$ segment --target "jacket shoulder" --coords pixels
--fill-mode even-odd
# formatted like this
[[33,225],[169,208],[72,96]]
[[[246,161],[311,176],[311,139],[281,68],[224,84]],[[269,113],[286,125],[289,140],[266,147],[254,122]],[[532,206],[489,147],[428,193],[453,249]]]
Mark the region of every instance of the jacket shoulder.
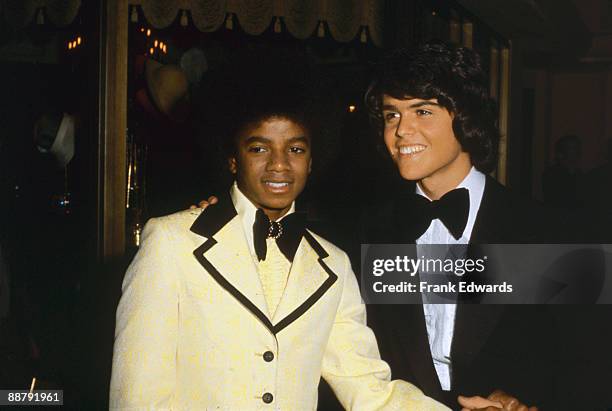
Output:
[[487,176],[485,189],[472,236],[472,242],[527,243],[545,243],[551,234],[551,216],[543,205],[534,200],[521,197],[491,177]]
[[168,232],[172,236],[189,233],[190,229],[194,222],[200,215],[204,211],[201,209],[189,209],[181,211],[169,215],[151,218],[147,222],[144,229],[153,230],[163,230]]

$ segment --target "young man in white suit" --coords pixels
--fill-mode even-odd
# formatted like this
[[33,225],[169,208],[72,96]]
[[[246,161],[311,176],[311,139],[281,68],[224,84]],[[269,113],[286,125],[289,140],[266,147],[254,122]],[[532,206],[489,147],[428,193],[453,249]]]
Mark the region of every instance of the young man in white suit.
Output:
[[329,242],[307,229],[302,215],[294,211],[294,202],[305,186],[311,167],[312,128],[298,97],[284,93],[285,88],[277,87],[274,91],[244,92],[246,98],[237,104],[233,121],[227,125],[233,149],[229,156],[229,167],[236,180],[226,196],[220,196],[218,204],[203,211],[189,210],[149,221],[145,228],[141,247],[125,276],[122,297],[118,306],[109,407],[114,410],[315,410],[317,405],[317,387],[321,376],[330,384],[344,408],[355,410],[438,410],[447,408],[422,394],[418,388],[404,381],[390,381],[390,368],[380,358],[374,334],[365,324],[365,307],[361,301],[358,286],[346,254]]

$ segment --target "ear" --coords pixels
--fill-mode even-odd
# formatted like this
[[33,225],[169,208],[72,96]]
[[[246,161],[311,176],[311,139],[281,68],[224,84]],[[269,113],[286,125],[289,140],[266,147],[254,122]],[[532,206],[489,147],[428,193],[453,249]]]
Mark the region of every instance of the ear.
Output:
[[235,175],[237,172],[237,167],[238,169],[237,162],[237,161],[235,157],[229,157],[228,160],[228,167],[230,172]]
[[312,157],[309,161],[308,172],[308,174],[310,174],[312,170]]

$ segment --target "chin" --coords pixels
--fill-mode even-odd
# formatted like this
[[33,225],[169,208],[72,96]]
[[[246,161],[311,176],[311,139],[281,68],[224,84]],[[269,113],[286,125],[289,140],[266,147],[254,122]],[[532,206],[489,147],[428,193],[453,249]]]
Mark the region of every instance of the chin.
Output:
[[402,178],[406,180],[413,181],[418,181],[424,178],[426,174],[422,172],[413,168],[411,169],[403,168],[399,167],[399,173]]
[[274,199],[267,199],[262,202],[262,206],[263,206],[268,209],[275,210],[281,210],[287,208],[289,208],[294,200],[295,199],[282,199],[276,198]]

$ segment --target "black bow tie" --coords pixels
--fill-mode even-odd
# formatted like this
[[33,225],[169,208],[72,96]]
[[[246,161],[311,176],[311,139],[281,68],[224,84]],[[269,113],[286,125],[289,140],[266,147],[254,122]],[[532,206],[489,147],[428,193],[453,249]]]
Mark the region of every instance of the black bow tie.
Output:
[[280,221],[271,221],[263,211],[262,209],[258,209],[253,227],[253,233],[254,247],[259,261],[266,259],[267,249],[266,239],[271,237],[275,239],[280,250],[291,263],[304,233],[306,217],[304,213],[293,213],[287,216]]
[[411,200],[415,202],[412,207],[414,215],[407,216],[403,215],[403,221],[408,221],[408,227],[405,227],[416,240],[425,232],[433,219],[440,219],[445,226],[457,241],[460,239],[467,223],[469,212],[469,191],[464,188],[458,188],[447,193],[438,200],[431,201],[421,195],[415,194]]

